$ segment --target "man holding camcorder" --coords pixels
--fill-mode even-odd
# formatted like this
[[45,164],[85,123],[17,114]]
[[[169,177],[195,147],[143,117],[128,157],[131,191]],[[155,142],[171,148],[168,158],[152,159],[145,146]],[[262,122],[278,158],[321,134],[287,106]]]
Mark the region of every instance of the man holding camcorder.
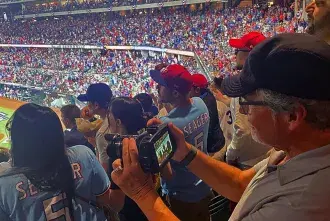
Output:
[[[328,85],[330,80],[330,47],[327,43],[312,36],[301,34],[283,34],[266,40],[251,51],[243,70],[240,75],[224,80],[222,84],[222,90],[230,96],[240,97],[241,112],[247,114],[251,125],[251,131],[253,138],[262,143],[273,146],[277,149],[268,159],[262,161],[252,168],[244,172],[225,163],[214,160],[185,141],[184,133],[170,122],[168,128],[175,141],[177,150],[171,159],[179,164],[184,164],[187,169],[203,180],[220,194],[238,203],[232,215],[230,220],[258,221],[269,220],[328,220],[330,216],[330,205],[328,201],[330,194],[330,179],[328,175],[330,171],[330,89]],[[112,173],[113,181],[117,183],[125,193],[135,201],[150,220],[179,220],[168,209],[153,189],[151,175],[143,173],[139,165],[137,148],[134,139],[124,139],[123,144],[123,169],[121,165],[121,160],[116,160],[112,166],[117,169]],[[148,124],[159,124],[161,120],[153,119]]]

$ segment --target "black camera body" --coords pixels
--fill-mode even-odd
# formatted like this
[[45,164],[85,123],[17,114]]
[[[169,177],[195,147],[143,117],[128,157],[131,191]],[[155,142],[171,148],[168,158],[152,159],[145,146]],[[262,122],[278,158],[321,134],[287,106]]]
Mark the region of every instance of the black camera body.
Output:
[[109,158],[113,161],[116,159],[122,159],[122,142],[124,138],[134,138],[136,141],[139,157],[139,161],[142,168],[144,172],[154,174],[159,173],[160,169],[166,165],[173,155],[176,149],[176,146],[173,138],[168,129],[167,124],[161,124],[163,125],[152,126],[145,129],[138,135],[130,135],[108,134],[105,135],[105,139],[108,141],[107,152]]

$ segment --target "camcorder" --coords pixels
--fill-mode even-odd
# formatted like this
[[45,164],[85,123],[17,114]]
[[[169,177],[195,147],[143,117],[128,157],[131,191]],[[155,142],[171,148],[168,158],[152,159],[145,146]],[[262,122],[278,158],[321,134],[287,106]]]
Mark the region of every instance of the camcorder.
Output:
[[144,172],[149,173],[155,174],[160,172],[160,169],[164,167],[172,157],[176,149],[176,145],[174,140],[172,136],[169,131],[167,124],[161,124],[163,125],[151,126],[144,129],[137,135],[130,135],[108,134],[105,135],[105,139],[108,141],[107,152],[108,156],[113,160],[118,159],[122,159],[122,142],[124,138],[134,138],[136,141],[139,157],[139,161],[142,168]]

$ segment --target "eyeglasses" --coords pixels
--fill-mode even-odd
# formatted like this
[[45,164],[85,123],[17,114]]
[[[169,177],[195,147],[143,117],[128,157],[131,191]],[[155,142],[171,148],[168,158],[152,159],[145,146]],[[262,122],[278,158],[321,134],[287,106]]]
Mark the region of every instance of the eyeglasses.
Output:
[[249,111],[249,105],[258,106],[268,106],[268,104],[266,102],[262,101],[249,101],[247,100],[243,97],[239,97],[239,102],[241,109],[243,113],[243,114],[247,115]]

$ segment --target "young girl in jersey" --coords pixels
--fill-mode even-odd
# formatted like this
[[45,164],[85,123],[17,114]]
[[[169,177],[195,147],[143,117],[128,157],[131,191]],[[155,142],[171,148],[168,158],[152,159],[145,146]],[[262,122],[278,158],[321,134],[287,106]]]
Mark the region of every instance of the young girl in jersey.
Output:
[[88,202],[91,201],[110,206],[115,205],[110,201],[109,192],[110,183],[107,175],[91,150],[84,146],[77,146],[65,148],[63,131],[61,123],[58,117],[54,111],[47,107],[43,107],[35,104],[25,104],[16,110],[12,117],[8,122],[6,128],[10,135],[11,143],[11,168],[5,171],[0,177],[0,221],[15,220],[34,220],[41,221],[62,219],[69,221],[80,220],[93,221],[106,220],[104,212]]

